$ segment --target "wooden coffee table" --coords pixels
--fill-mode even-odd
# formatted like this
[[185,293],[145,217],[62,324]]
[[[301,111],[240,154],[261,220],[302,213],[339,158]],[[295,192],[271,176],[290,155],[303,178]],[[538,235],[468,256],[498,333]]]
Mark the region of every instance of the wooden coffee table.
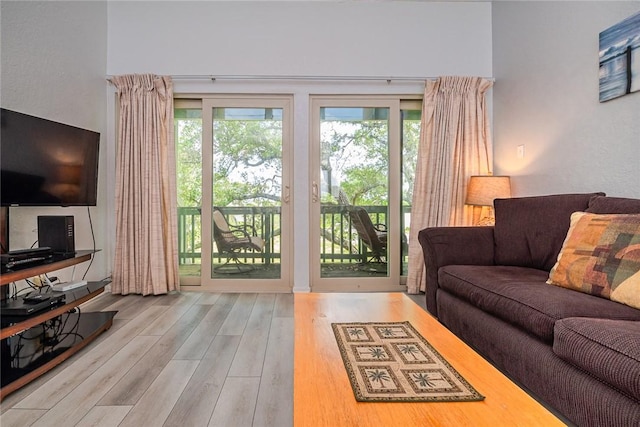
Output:
[[[312,293],[295,295],[294,312],[295,325],[294,376],[294,426],[357,426],[361,427],[374,426],[549,426],[564,425],[561,421],[455,336],[424,310],[402,293]],[[339,352],[331,326],[335,322],[375,322],[409,321],[478,392],[486,397],[482,402],[462,402],[376,403],[356,401]]]

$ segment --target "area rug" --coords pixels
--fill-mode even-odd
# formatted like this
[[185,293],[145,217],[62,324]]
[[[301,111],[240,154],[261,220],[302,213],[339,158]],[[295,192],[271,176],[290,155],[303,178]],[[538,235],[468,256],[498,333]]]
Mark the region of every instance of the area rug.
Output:
[[379,323],[331,323],[357,402],[425,402],[476,401],[484,399],[420,334],[409,322],[383,322]]

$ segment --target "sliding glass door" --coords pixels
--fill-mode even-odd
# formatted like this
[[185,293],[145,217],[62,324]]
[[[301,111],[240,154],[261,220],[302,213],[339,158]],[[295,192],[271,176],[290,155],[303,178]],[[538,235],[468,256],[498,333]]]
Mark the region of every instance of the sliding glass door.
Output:
[[311,178],[312,210],[312,290],[339,291],[400,290],[401,244],[406,241],[401,230],[399,209],[391,208],[400,206],[400,130],[399,103],[398,99],[314,97],[312,101],[312,174]]
[[[192,137],[202,142],[200,147],[189,152],[185,150],[182,157],[179,146],[179,185],[199,196],[189,199],[187,190],[181,201],[188,205],[179,207],[186,213],[180,217],[184,236],[200,234],[195,243],[184,238],[185,260],[189,259],[189,254],[197,252],[201,257],[191,256],[194,266],[181,267],[183,271],[193,274],[199,270],[199,281],[204,288],[221,291],[290,291],[291,230],[287,227],[289,223],[291,189],[289,185],[291,141],[291,99],[287,97],[252,97],[236,96],[202,98],[199,118],[196,108],[176,109],[176,117],[183,116],[186,123],[191,118],[193,126]],[[190,167],[191,175],[185,169],[190,160],[201,163],[200,171]],[[198,119],[201,123],[201,136],[195,136]],[[195,284],[196,280],[186,278],[182,283]],[[183,125],[182,130],[185,137],[190,127]],[[197,226],[199,218],[200,230],[194,231]]]
[[299,162],[295,167],[309,170],[309,209],[301,209],[295,214],[309,216],[311,228],[294,231],[292,216],[292,98],[288,96],[234,96],[226,95],[177,100],[175,114],[178,180],[179,243],[181,284],[206,289],[231,291],[290,290],[292,286],[293,232],[299,233],[296,239],[309,244],[310,259],[295,259],[302,272],[308,270],[312,291],[400,290],[406,270],[414,172],[420,128],[421,100],[403,100],[397,96],[311,96],[310,101],[309,163]]

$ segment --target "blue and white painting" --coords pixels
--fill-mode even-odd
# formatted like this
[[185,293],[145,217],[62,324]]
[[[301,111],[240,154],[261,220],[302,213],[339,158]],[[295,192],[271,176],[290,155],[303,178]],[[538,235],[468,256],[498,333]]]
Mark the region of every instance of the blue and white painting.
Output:
[[602,102],[628,94],[632,92],[640,91],[640,12],[601,32],[599,38],[599,100]]

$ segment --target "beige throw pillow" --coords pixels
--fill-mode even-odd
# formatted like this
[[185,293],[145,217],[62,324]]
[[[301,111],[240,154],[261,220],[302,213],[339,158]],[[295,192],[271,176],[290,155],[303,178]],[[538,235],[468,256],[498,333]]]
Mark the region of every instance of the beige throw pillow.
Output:
[[640,214],[593,214],[582,212],[575,212],[571,217],[571,225],[555,265],[552,269],[547,283],[606,298],[640,309]]

